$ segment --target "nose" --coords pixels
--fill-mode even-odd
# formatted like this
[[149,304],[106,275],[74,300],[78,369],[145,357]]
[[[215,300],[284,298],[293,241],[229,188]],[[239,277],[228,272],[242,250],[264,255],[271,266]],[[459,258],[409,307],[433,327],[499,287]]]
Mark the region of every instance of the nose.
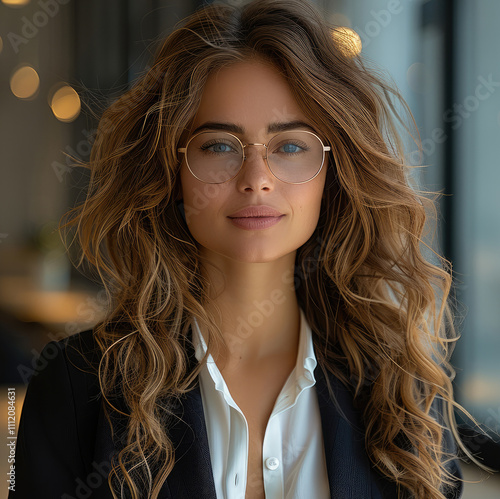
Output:
[[268,191],[272,190],[276,179],[270,170],[265,159],[266,155],[266,148],[260,144],[251,144],[250,147],[245,147],[245,159],[236,180],[237,184],[237,188],[241,191],[259,191],[261,190]]

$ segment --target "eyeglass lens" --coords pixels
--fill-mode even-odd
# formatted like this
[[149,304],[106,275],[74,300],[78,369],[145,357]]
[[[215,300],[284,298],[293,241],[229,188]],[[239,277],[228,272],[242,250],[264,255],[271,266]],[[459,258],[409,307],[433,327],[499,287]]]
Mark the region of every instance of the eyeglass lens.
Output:
[[[250,156],[249,145],[244,151],[239,141],[233,135],[223,132],[203,132],[192,138],[187,147],[186,156],[189,167],[194,175],[200,180],[210,183],[222,183],[236,176],[243,162],[244,155]],[[322,144],[318,137],[310,133],[302,131],[292,131],[281,133],[273,137],[268,145],[268,165],[274,175],[281,180],[290,183],[299,183],[307,181],[317,174],[322,165],[324,154]]]

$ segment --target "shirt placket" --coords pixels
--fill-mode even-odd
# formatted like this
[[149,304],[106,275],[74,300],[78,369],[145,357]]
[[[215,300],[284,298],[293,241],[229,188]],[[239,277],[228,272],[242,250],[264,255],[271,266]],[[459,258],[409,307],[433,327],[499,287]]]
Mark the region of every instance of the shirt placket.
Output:
[[280,499],[284,497],[284,480],[282,447],[282,440],[279,416],[275,413],[269,419],[264,438],[263,445],[263,479],[266,498],[275,499]]
[[236,412],[231,420],[232,424],[230,430],[230,441],[233,442],[234,457],[239,457],[228,461],[228,471],[226,479],[226,497],[231,498],[238,498],[245,499],[247,483],[246,471],[248,467],[248,459],[249,437],[248,425],[244,416],[239,409],[232,406],[231,410]]

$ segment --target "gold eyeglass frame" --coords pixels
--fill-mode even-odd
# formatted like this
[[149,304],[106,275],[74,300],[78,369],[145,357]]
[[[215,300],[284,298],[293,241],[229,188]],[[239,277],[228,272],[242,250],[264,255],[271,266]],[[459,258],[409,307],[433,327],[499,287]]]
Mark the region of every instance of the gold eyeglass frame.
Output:
[[236,136],[230,132],[222,131],[222,132],[234,138],[240,144],[243,155],[241,163],[236,173],[230,178],[222,182],[208,182],[196,176],[189,165],[186,153],[190,143],[197,136],[204,133],[215,133],[216,131],[204,130],[192,136],[187,142],[185,147],[179,148],[176,150],[180,153],[185,154],[186,165],[193,176],[200,181],[209,184],[223,184],[235,178],[240,172],[243,166],[244,162],[247,158],[245,154],[245,148],[250,145],[255,146],[264,146],[266,149],[265,161],[268,168],[274,177],[283,182],[297,185],[306,183],[314,179],[322,170],[325,160],[325,152],[330,151],[332,147],[326,146],[318,135],[310,131],[304,130],[295,130],[295,132],[307,133],[317,138],[323,149],[323,155],[321,164],[314,176],[307,180],[300,182],[288,182],[278,177],[272,170],[268,161],[268,146],[270,142],[280,135],[287,132],[280,132],[272,137],[267,144],[259,143],[244,143]]

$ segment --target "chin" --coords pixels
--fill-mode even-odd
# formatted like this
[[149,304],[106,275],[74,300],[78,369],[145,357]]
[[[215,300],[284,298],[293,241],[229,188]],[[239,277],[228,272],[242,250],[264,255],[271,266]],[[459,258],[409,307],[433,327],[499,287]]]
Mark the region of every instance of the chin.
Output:
[[238,255],[233,259],[241,263],[270,263],[275,261],[279,259],[282,255],[278,256],[265,254],[266,253],[260,253],[250,254],[246,253],[241,255]]
[[228,248],[229,247],[208,249],[205,255],[211,260],[217,260],[221,259],[244,264],[257,263],[269,263],[274,262],[288,256],[295,259],[295,251],[291,248],[280,248],[276,243],[272,244],[252,244],[249,240],[247,243],[238,247]]
[[248,247],[229,252],[225,251],[223,255],[232,260],[243,263],[267,263],[275,261],[283,257],[284,256],[283,252],[272,251],[270,248],[255,248]]

